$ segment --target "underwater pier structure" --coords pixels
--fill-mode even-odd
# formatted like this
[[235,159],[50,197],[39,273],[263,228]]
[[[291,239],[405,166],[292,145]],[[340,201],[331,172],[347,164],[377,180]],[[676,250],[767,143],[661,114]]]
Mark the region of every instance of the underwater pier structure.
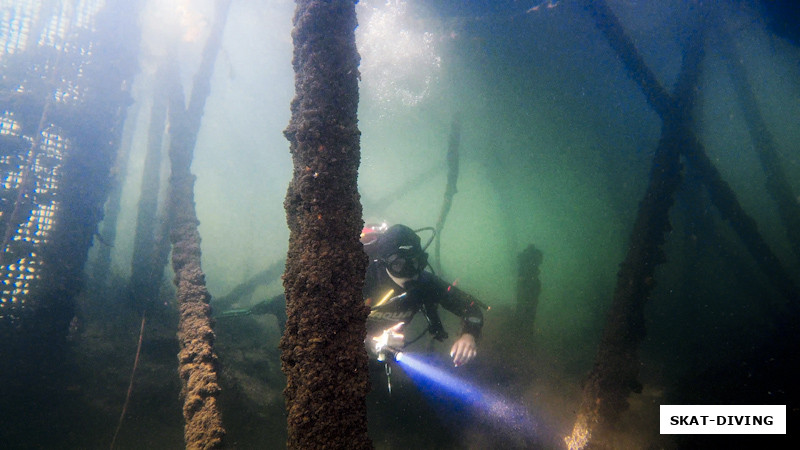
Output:
[[714,47],[727,62],[730,76],[735,88],[738,101],[746,122],[751,139],[754,144],[755,150],[766,176],[766,188],[767,192],[775,203],[784,226],[787,237],[795,257],[800,261],[800,205],[793,192],[788,178],[782,166],[776,143],[768,128],[765,120],[759,110],[758,102],[749,82],[746,69],[738,55],[730,34],[725,25],[721,23],[721,19],[717,18],[713,22],[714,29],[718,37],[715,43]]
[[[666,109],[661,139],[655,154],[647,190],[639,206],[626,257],[621,266],[613,299],[594,365],[583,388],[583,399],[572,434],[565,439],[569,449],[581,449],[605,442],[607,427],[617,421],[621,413],[627,409],[627,398],[630,392],[640,392],[638,348],[645,335],[644,305],[654,285],[655,267],[666,260],[662,247],[667,233],[671,228],[668,213],[681,180],[680,147],[687,145],[690,120],[687,113],[691,108],[679,108],[677,104]],[[691,103],[692,87],[696,81],[701,52],[701,38],[695,36],[686,55],[677,87],[679,97],[687,107]]]
[[448,143],[448,149],[446,154],[447,172],[447,179],[442,206],[434,230],[435,247],[434,256],[438,270],[441,274],[441,233],[450,210],[452,206],[454,196],[457,192],[457,183],[459,172],[459,151],[461,135],[461,123],[457,113],[452,121]]
[[178,338],[180,346],[178,371],[183,385],[184,442],[188,449],[205,449],[222,448],[225,432],[218,404],[218,397],[220,393],[218,359],[214,349],[215,334],[211,317],[210,294],[206,288],[205,275],[201,267],[201,252],[194,192],[195,175],[190,171],[206,101],[210,92],[210,81],[222,40],[231,0],[218,0],[215,4],[214,21],[204,48],[201,61],[193,80],[191,95],[186,104],[175,66],[168,67],[169,93],[170,144],[169,155],[171,169],[167,199],[167,218],[172,246],[172,265],[174,273],[179,312]]
[[[128,164],[133,143],[135,127],[125,126],[109,182],[110,186],[107,200],[105,206],[103,220],[99,227],[98,234],[105,243],[97,247],[95,257],[89,261],[91,268],[91,277],[97,286],[108,286],[112,257],[113,246],[116,241],[117,231],[117,225],[122,208],[122,194],[124,180],[128,170]],[[140,102],[135,102],[129,108],[127,116],[133,118],[137,117],[140,107]]]
[[[159,196],[161,185],[162,145],[167,132],[167,122],[170,93],[169,86],[177,88],[181,85],[173,79],[177,74],[166,57],[161,59],[155,74],[155,84],[147,134],[147,146],[142,173],[140,194],[137,209],[129,290],[134,307],[143,311],[152,307],[157,301],[169,255],[170,245],[167,228],[168,224],[163,217],[159,217]],[[176,113],[182,113],[184,108],[179,99],[173,107],[181,109]]]
[[[800,254],[796,101],[796,48],[786,52],[759,11],[744,9],[744,4],[792,2],[610,2],[598,0],[518,2],[299,0],[280,2],[94,0],[6,0],[0,7],[0,384],[0,448],[43,448],[225,448],[581,448],[712,447],[722,439],[658,434],[658,404],[786,403],[790,420],[797,420],[796,358],[800,345],[797,260]],[[443,343],[421,341],[399,358],[388,394],[385,373],[369,366],[362,287],[367,258],[359,241],[363,214],[393,221],[435,223],[432,268],[444,279],[451,259],[467,287],[497,306],[485,326],[476,363],[455,369]]]
[[517,260],[516,307],[515,323],[520,332],[531,337],[534,333],[534,326],[542,287],[542,283],[540,279],[540,267],[543,261],[543,252],[531,243],[523,251],[519,253]]
[[295,96],[291,103],[291,120],[284,133],[290,143],[294,172],[284,202],[290,234],[284,281],[287,306],[287,326],[280,342],[282,369],[287,379],[285,394],[288,418],[288,449],[331,448],[367,449],[373,447],[367,431],[368,358],[364,344],[369,309],[362,299],[363,278],[368,262],[359,239],[362,226],[362,212],[357,185],[360,156],[360,133],[357,127],[359,59],[355,41],[356,15],[353,0],[298,0],[293,23]]
[[114,164],[131,98],[130,87],[138,68],[137,55],[141,34],[136,20],[142,1],[110,0],[100,7],[94,4],[68,5],[66,12],[53,2],[17,2],[5,12],[10,16],[0,44],[0,178],[2,182],[0,222],[3,237],[0,272],[3,289],[0,293],[0,360],[16,362],[0,367],[0,427],[4,436],[23,436],[30,433],[43,444],[58,437],[59,427],[54,427],[37,405],[62,403],[66,339],[69,326],[75,315],[75,297],[82,287],[84,267],[102,215],[110,184],[109,175]]
[[[722,178],[707,156],[693,128],[692,109],[699,75],[707,24],[701,19],[684,54],[683,63],[674,94],[668,93],[646,65],[606,2],[586,0],[584,4],[632,77],[641,88],[651,106],[663,121],[662,135],[653,160],[648,188],[640,204],[625,260],[621,264],[616,288],[594,365],[584,384],[582,400],[572,432],[564,441],[569,449],[610,448],[609,432],[628,406],[627,398],[631,392],[639,392],[642,387],[638,380],[639,365],[638,348],[645,336],[644,306],[655,284],[655,267],[666,261],[663,248],[667,232],[671,229],[668,214],[682,176],[681,156],[685,157],[689,167],[708,190],[712,203],[732,227],[759,266],[783,297],[784,303],[770,305],[776,325],[785,325],[784,315],[788,312],[797,313],[798,290],[788,273],[760,235],[755,222],[741,207],[734,192]],[[780,170],[774,155],[764,157],[765,151],[760,149],[765,171]],[[755,141],[764,145],[762,121],[750,125]],[[752,112],[756,105],[745,97],[742,101],[750,119],[756,118]],[[778,189],[770,188],[773,198],[782,203]],[[784,224],[790,229],[792,222],[784,212]],[[741,91],[746,85],[741,80],[736,85]],[[768,183],[774,183],[773,177],[768,177]]]

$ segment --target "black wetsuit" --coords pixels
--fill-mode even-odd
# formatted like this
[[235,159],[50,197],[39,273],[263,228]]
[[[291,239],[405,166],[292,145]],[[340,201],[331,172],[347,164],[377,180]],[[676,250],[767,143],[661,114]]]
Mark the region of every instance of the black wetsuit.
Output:
[[367,323],[368,335],[373,336],[400,322],[409,323],[416,313],[422,311],[428,322],[429,330],[434,337],[440,340],[447,338],[437,311],[437,304],[463,319],[461,333],[468,333],[477,339],[480,335],[483,322],[483,314],[477,300],[463,291],[447,283],[428,271],[421,272],[417,279],[406,282],[405,288],[396,284],[387,273],[384,265],[379,261],[372,261],[367,270],[363,294],[365,300],[372,310]]
[[[422,312],[428,320],[428,327],[433,337],[442,340],[447,337],[437,313],[437,306],[440,305],[462,319],[462,331],[472,334],[476,339],[480,336],[483,319],[482,309],[474,298],[427,271],[421,272],[417,279],[406,283],[407,289],[397,285],[387,273],[385,263],[373,258],[366,272],[363,294],[365,300],[372,310],[367,322],[367,346],[372,352],[372,337],[379,335],[382,331],[400,322],[408,324],[418,312]],[[433,401],[417,388],[405,370],[394,370],[390,378],[387,374],[392,362],[383,363],[371,356],[370,361],[370,382],[373,388],[367,398],[367,411],[371,437],[377,442],[395,442],[398,436],[406,436],[412,429],[414,434],[422,432],[431,448],[449,448],[459,438],[441,418],[453,416],[453,410],[443,411],[437,408],[442,402]],[[444,359],[428,357],[426,362],[439,361],[443,363]],[[375,306],[390,292],[389,297],[379,306]],[[413,342],[418,336],[406,336]]]
[[[448,338],[438,314],[438,304],[462,319],[461,334],[469,333],[477,340],[480,336],[483,323],[482,305],[475,298],[454,286],[449,284],[430,272],[423,270],[412,280],[407,281],[404,287],[398,286],[387,272],[385,260],[375,255],[379,250],[379,245],[365,246],[365,250],[371,260],[366,272],[363,290],[363,298],[371,310],[367,323],[367,336],[377,336],[383,331],[401,322],[407,325],[418,312],[422,312],[428,323],[428,330],[435,339],[442,340]],[[282,294],[271,299],[256,305],[247,312],[251,314],[275,314],[282,331],[286,322],[285,299]],[[413,231],[409,230],[415,239],[419,253],[419,241]]]

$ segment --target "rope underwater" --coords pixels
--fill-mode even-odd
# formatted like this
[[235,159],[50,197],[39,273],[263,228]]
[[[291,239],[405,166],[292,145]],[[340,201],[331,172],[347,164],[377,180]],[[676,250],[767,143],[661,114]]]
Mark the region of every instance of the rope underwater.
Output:
[[110,450],[113,450],[116,442],[117,437],[122,425],[129,403],[132,391],[135,373],[138,365],[141,349],[146,318],[145,312],[143,312],[142,317],[136,353],[133,368],[131,373],[129,385],[126,397],[120,417],[110,446]]

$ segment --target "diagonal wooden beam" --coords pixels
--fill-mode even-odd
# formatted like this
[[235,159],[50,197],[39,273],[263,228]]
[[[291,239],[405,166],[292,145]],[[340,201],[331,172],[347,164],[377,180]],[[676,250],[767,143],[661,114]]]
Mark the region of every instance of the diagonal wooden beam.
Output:
[[596,25],[606,37],[610,45],[626,68],[629,74],[640,87],[645,95],[648,102],[663,120],[672,110],[673,100],[667,90],[661,85],[656,76],[646,64],[637,51],[635,46],[625,32],[616,16],[604,0],[581,0],[585,7],[596,20]]
[[[654,280],[655,268],[666,260],[662,247],[670,230],[669,211],[674,202],[674,195],[682,179],[680,157],[682,148],[693,145],[693,135],[687,131],[689,124],[687,110],[676,109],[675,102],[670,101],[662,130],[662,135],[656,150],[650,174],[650,180],[644,196],[640,203],[627,254],[621,265],[612,302],[594,364],[584,384],[582,400],[572,432],[565,439],[568,448],[575,449],[606,445],[609,428],[628,407],[627,398],[631,392],[640,392],[638,348],[645,336],[644,307],[655,284]],[[680,77],[687,86],[697,79],[702,42],[701,38],[695,37],[690,51],[685,54]],[[680,89],[686,95],[692,95],[693,89]],[[692,100],[686,99],[682,103],[689,104]]]
[[746,124],[760,162],[766,177],[766,190],[775,202],[780,217],[784,225],[791,248],[796,257],[800,260],[800,205],[784,170],[777,149],[777,145],[760,111],[756,97],[748,80],[747,71],[735,48],[732,36],[727,31],[724,24],[718,20],[715,27],[719,37],[715,47],[725,61],[727,65]]
[[632,77],[643,90],[648,102],[663,120],[662,136],[655,154],[648,187],[640,205],[626,257],[621,266],[612,304],[594,365],[584,386],[582,402],[571,435],[564,438],[568,448],[573,449],[607,445],[607,434],[611,426],[628,407],[627,398],[630,392],[642,389],[638,379],[639,364],[638,348],[645,335],[644,306],[655,283],[653,278],[655,267],[665,261],[662,247],[670,227],[668,212],[681,177],[680,156],[684,155],[692,167],[699,172],[713,203],[730,223],[759,265],[790,304],[797,296],[797,289],[785,270],[759,234],[754,220],[742,209],[734,193],[708,159],[701,143],[692,130],[691,112],[702,53],[702,38],[695,36],[685,55],[674,98],[659,84],[655,76],[647,67],[604,0],[584,0],[584,5],[594,16],[598,25]]

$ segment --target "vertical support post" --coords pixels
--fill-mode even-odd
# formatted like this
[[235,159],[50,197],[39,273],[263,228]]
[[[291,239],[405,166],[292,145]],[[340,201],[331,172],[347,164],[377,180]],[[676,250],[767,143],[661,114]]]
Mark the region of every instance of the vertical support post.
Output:
[[448,214],[451,208],[454,196],[457,192],[457,182],[459,171],[459,153],[461,124],[457,113],[452,122],[446,158],[448,170],[446,189],[444,194],[444,198],[439,217],[435,226],[435,259],[438,271],[441,273],[441,259],[440,254],[441,234]]
[[[179,360],[179,374],[183,384],[184,439],[187,449],[214,449],[222,447],[225,433],[217,401],[221,389],[218,380],[218,360],[213,347],[215,336],[211,315],[210,298],[201,264],[200,238],[194,196],[194,183],[196,178],[191,172],[190,168],[206,101],[210,93],[210,80],[222,40],[231,0],[217,0],[214,21],[204,49],[200,65],[193,81],[192,92],[186,109],[182,86],[175,82],[170,89],[169,109],[170,115],[170,143],[169,154],[171,169],[168,190],[168,220],[172,250],[172,262],[180,314],[178,336],[180,345]],[[169,80],[180,80],[173,71],[169,76]]]
[[366,430],[366,396],[369,386],[367,356],[364,344],[369,309],[362,300],[363,279],[368,261],[359,239],[362,223],[360,198],[356,187],[360,157],[360,133],[357,126],[359,59],[355,42],[356,15],[354,0],[298,0],[293,22],[295,97],[291,104],[292,118],[285,132],[293,159],[293,174],[284,203],[290,235],[284,282],[287,304],[287,325],[280,344],[283,371],[288,379],[285,394],[288,419],[288,449],[337,448],[364,449],[373,447]]
[[158,203],[161,181],[162,144],[167,122],[168,94],[167,83],[172,81],[166,79],[165,61],[161,61],[155,76],[155,85],[151,110],[146,153],[144,163],[138,208],[129,288],[135,307],[142,310],[146,309],[157,300],[163,276],[166,259],[160,260],[158,256],[158,239],[156,233]]
[[518,270],[516,304],[517,320],[521,331],[529,335],[533,335],[534,324],[538,307],[539,296],[541,292],[540,267],[543,260],[543,252],[531,244],[518,255]]

